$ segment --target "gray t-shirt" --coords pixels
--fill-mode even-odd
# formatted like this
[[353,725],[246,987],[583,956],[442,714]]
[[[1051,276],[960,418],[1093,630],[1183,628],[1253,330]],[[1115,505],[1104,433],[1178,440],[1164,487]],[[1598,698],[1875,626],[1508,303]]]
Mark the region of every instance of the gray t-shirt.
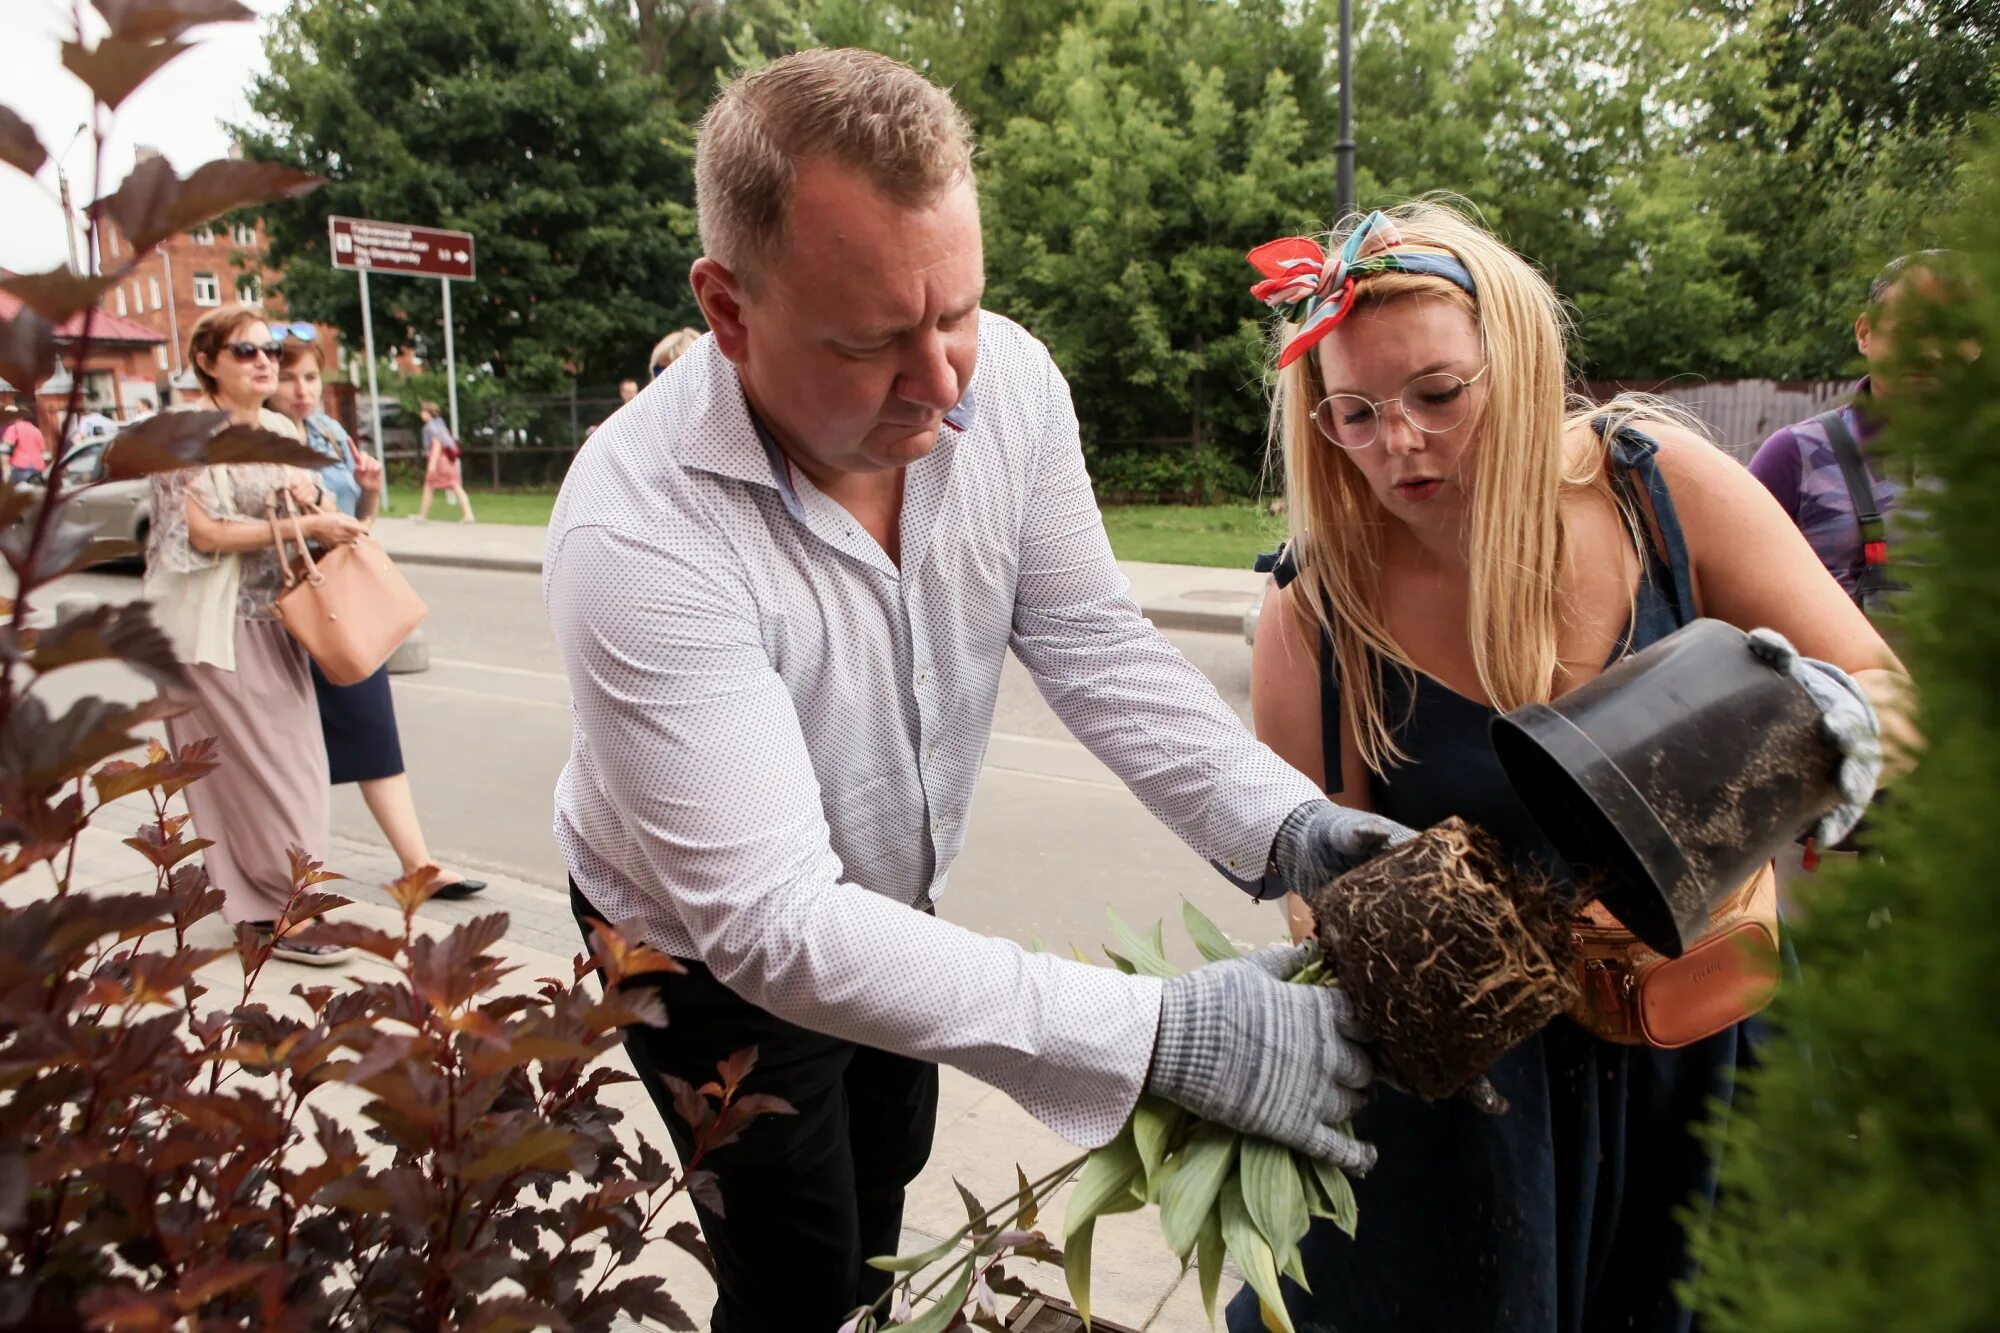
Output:
[[440,418],[434,417],[424,424],[422,438],[426,453],[433,444],[443,444],[448,455],[455,451],[456,443],[446,423]]

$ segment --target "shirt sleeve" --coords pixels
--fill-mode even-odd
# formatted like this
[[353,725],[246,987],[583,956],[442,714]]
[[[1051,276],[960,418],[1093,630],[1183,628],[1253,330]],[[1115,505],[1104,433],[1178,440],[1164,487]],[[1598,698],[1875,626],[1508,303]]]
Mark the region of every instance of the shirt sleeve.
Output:
[[915,1058],[952,1064],[1005,1091],[1059,1133],[1086,1147],[1107,1142],[1126,1121],[1149,1067],[1159,1017],[1160,983],[1038,953],[966,930],[880,896],[853,880],[831,847],[821,796],[791,695],[769,659],[756,607],[746,589],[658,546],[600,528],[570,530],[552,553],[546,597],[573,699],[574,717],[604,795],[645,855],[645,867],[632,866],[687,928],[705,965],[740,997],[800,1026]]
[[1011,644],[1054,711],[1076,737],[1121,778],[1151,811],[1196,851],[1242,884],[1262,876],[1279,824],[1298,805],[1322,796],[1313,784],[1255,739],[1206,678],[1143,616],[1111,551],[1083,460],[1077,423],[1067,385],[1051,363],[1045,413],[1039,435],[1041,454],[1026,510]]
[[1789,517],[1797,519],[1801,473],[1800,452],[1795,434],[1788,426],[1772,434],[1759,448],[1748,465],[1748,470],[1777,500]]

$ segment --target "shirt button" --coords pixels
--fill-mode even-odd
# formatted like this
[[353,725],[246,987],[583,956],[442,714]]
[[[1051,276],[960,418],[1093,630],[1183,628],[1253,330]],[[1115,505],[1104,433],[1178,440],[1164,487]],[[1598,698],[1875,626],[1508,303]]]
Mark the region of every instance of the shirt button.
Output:
[[931,672],[928,668],[920,669],[917,675],[916,682],[919,688],[927,688],[931,681]]
[[930,830],[933,835],[941,834],[943,823],[940,819],[932,819],[930,826]]

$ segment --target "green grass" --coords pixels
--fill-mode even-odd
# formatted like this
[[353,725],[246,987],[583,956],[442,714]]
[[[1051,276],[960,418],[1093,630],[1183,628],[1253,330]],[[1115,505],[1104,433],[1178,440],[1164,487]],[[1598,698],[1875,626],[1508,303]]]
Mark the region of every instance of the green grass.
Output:
[[1285,532],[1284,519],[1272,517],[1265,507],[1242,504],[1204,506],[1144,505],[1105,506],[1102,513],[1114,552],[1119,559],[1249,569],[1256,553],[1275,549]]
[[[1284,532],[1284,520],[1271,517],[1265,508],[1241,503],[1215,506],[1125,505],[1104,507],[1104,520],[1115,553],[1120,559],[1247,569],[1257,552],[1274,549]],[[469,491],[476,516],[483,522],[516,525],[546,525],[555,499],[554,492],[493,492]],[[421,488],[398,483],[390,488],[390,514],[405,517],[416,513]],[[459,513],[439,494],[433,497],[432,521],[455,521]]]
[[[482,522],[510,525],[546,526],[556,498],[554,492],[490,492],[468,488],[468,495],[477,519]],[[392,517],[409,517],[416,514],[421,498],[421,486],[392,483],[389,498],[389,511]],[[457,521],[460,515],[442,492],[433,495],[430,517],[432,521]]]

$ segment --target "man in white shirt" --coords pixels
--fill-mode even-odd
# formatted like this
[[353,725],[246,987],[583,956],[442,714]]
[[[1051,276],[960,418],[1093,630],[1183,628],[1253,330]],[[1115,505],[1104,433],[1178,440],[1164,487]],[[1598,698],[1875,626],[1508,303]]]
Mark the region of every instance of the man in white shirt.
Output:
[[904,1194],[929,1152],[940,1060],[988,1081],[1079,1145],[1100,1145],[1120,1129],[1142,1089],[1357,1170],[1373,1155],[1337,1128],[1358,1106],[1370,1073],[1338,992],[1278,982],[1286,950],[1207,968],[1165,983],[1039,954],[938,921],[930,911],[960,848],[1010,646],[1067,725],[1190,845],[1258,897],[1324,881],[1407,831],[1332,804],[1248,734],[1209,684],[1140,614],[1112,557],[1089,486],[1066,384],[1041,345],[1012,322],[979,310],[984,268],[967,125],[947,96],[904,65],[866,52],[821,50],[777,60],[727,88],[704,119],[696,162],[704,255],[690,277],[712,331],[603,428],[570,471],[550,529],[544,592],[572,690],[576,739],[557,793],[557,826],[578,914],[630,926],[689,970],[641,980],[660,989],[670,1026],[628,1030],[627,1046],[684,1158],[691,1143],[665,1078],[699,1084],[736,1048],[760,1050],[750,1089],[787,1098],[799,1114],[760,1118],[733,1147],[711,1157],[725,1210],[700,1214],[718,1269],[714,1329],[828,1332],[888,1282],[863,1261],[896,1249]]

